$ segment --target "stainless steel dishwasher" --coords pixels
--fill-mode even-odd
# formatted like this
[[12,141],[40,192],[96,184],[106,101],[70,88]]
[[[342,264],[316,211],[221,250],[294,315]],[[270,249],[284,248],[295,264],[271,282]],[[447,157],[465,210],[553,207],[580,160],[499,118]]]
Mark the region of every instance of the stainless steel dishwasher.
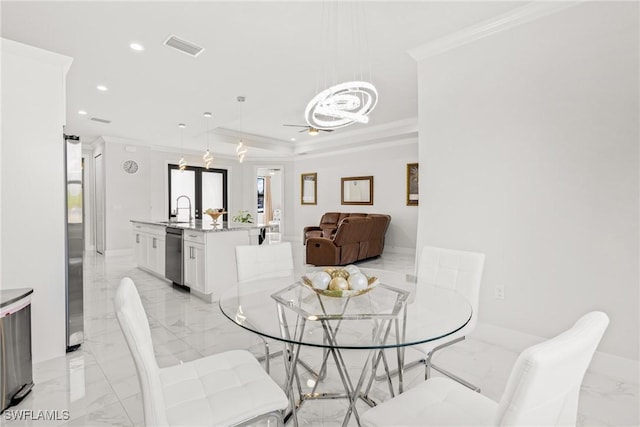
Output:
[[166,227],[166,234],[165,257],[165,277],[173,282],[173,284],[183,287],[183,259],[182,255],[183,245],[183,228]]

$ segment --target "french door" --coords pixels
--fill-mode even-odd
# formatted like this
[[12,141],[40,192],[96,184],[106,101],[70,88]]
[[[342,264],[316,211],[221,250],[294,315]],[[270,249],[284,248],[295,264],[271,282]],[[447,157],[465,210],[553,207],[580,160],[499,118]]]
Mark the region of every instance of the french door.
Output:
[[[216,209],[222,208],[226,212],[228,207],[227,196],[227,175],[228,171],[224,169],[206,169],[201,167],[187,166],[185,170],[180,171],[178,165],[169,164],[168,167],[168,196],[169,216],[179,208],[182,213],[188,206],[188,201],[183,198],[177,199],[181,196],[187,196],[191,202],[191,209],[189,216],[196,219],[202,219],[203,212],[209,208]],[[223,217],[223,221],[227,221],[226,213]]]

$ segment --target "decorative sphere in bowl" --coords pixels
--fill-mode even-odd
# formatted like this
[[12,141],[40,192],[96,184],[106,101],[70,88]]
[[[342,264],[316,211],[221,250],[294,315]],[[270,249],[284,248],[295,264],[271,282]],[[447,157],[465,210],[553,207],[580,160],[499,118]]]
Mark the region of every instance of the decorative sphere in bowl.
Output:
[[341,277],[336,277],[332,279],[331,280],[329,284],[329,289],[332,290],[347,290],[349,289],[349,285],[346,279],[345,279]]
[[320,271],[315,273],[312,277],[312,283],[315,289],[326,290],[331,280],[331,277],[329,273],[322,271]]
[[358,267],[352,264],[348,265],[343,268],[347,271],[349,275],[354,275],[352,274],[360,273],[360,271]]
[[357,273],[351,274],[348,278],[349,289],[354,290],[362,290],[368,288],[368,280],[366,276],[359,272]]

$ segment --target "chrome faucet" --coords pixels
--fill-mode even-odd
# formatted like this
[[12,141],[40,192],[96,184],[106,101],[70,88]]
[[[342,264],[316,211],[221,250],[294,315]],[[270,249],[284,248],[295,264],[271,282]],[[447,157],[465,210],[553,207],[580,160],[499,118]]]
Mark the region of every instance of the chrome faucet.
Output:
[[189,197],[185,195],[181,195],[177,197],[176,202],[176,206],[175,210],[176,214],[176,219],[177,217],[180,209],[186,209],[184,208],[180,208],[179,205],[179,200],[183,198],[187,198],[188,203],[189,215],[188,213],[189,222],[193,221],[193,217],[191,216],[191,212],[192,206],[191,201]]

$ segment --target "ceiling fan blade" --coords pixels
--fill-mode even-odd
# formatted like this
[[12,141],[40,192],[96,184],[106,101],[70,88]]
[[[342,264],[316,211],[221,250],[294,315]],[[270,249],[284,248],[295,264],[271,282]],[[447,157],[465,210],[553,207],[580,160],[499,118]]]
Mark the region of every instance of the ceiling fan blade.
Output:
[[300,133],[308,132],[308,129],[302,129],[297,132]]
[[333,129],[318,129],[319,131],[328,132],[332,132],[335,130]]
[[287,124],[283,124],[283,126],[294,127],[301,127],[308,128],[308,125],[301,125]]

